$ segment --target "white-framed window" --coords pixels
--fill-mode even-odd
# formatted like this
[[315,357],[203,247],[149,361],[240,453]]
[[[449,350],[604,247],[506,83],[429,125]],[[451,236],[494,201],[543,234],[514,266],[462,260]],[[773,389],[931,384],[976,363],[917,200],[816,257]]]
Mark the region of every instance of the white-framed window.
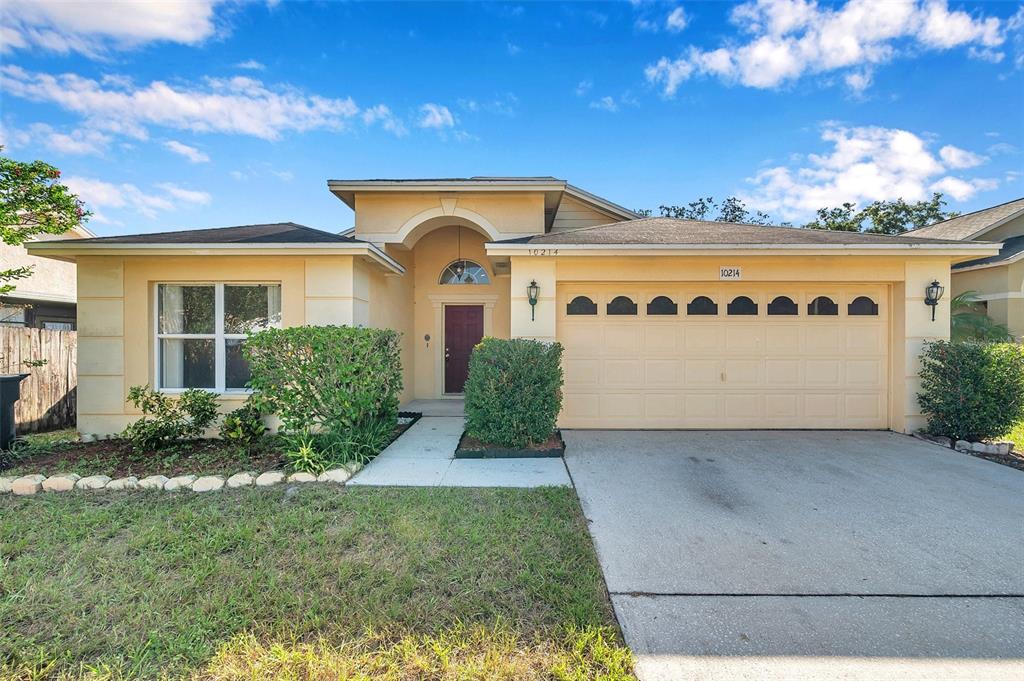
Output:
[[220,392],[241,392],[247,390],[246,384],[249,379],[249,369],[241,351],[247,333],[281,325],[281,288],[279,283],[160,283],[155,286],[155,335],[156,369],[155,384],[160,390],[172,392],[193,388],[200,388]]

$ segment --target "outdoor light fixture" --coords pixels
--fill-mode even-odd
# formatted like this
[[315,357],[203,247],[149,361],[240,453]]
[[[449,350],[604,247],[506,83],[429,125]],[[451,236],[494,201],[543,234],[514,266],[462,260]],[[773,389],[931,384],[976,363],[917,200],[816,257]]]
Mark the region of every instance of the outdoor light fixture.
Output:
[[538,301],[539,287],[536,281],[532,280],[527,289],[529,303],[531,307],[531,321],[535,320],[535,307]]
[[925,297],[925,304],[932,308],[932,321],[935,322],[935,313],[939,300],[941,299],[944,292],[944,288],[936,279],[926,288]]

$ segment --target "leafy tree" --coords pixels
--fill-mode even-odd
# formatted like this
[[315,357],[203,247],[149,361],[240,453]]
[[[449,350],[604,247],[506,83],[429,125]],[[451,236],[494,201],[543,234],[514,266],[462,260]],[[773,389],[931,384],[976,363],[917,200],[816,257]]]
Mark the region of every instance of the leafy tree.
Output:
[[943,210],[946,203],[942,194],[935,192],[930,199],[909,203],[902,199],[887,201],[876,201],[857,211],[855,204],[848,202],[839,207],[819,209],[815,220],[805,225],[806,228],[839,231],[862,231],[871,233],[895,235],[954,217],[959,213]]
[[[21,245],[35,236],[41,234],[61,234],[85,221],[90,214],[79,199],[64,185],[60,183],[60,170],[42,161],[22,162],[0,155],[0,240],[9,245]],[[16,288],[14,281],[29,277],[32,272],[31,266],[27,266],[0,271],[0,295],[8,294]]]
[[[773,224],[770,216],[760,211],[750,211],[742,200],[734,196],[728,197],[719,204],[711,196],[699,198],[685,205],[659,205],[660,214],[664,217],[693,220],[713,220],[721,222],[767,225]],[[717,214],[714,218],[710,216]]]

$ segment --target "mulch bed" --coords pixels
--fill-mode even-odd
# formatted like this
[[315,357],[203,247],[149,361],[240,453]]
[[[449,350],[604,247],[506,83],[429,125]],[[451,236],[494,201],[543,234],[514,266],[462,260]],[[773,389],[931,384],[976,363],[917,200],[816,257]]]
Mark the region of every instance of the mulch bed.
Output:
[[464,433],[455,452],[455,458],[526,458],[561,457],[564,453],[565,446],[559,431],[556,430],[545,442],[532,444],[522,449],[511,449],[485,443]]
[[[105,475],[115,478],[130,476],[164,475],[168,477],[190,474],[213,474],[228,475],[242,471],[266,471],[286,467],[284,444],[277,437],[269,436],[251,447],[236,445],[217,439],[200,439],[180,442],[163,449],[137,453],[126,440],[116,439],[93,442],[63,441],[14,452],[0,452],[0,475],[76,473],[83,475]],[[411,422],[397,425],[388,444],[394,441],[418,419],[420,415],[403,412],[401,416],[411,418]]]
[[187,474],[223,474],[247,470],[264,471],[284,467],[284,451],[276,440],[268,438],[268,442],[249,448],[226,445],[221,440],[205,439],[182,442],[164,449],[137,453],[127,441],[117,439],[86,443],[80,442],[55,443],[50,451],[29,454],[25,456],[7,455],[0,462],[0,474],[7,468],[24,472],[51,474],[63,472],[76,472],[107,475],[113,478],[161,474],[170,477]]

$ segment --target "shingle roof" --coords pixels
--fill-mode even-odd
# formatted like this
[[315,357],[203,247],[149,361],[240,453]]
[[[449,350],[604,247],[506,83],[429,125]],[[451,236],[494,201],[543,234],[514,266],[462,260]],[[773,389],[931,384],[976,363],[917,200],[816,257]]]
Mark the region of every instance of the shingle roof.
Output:
[[966,240],[981,231],[991,226],[1005,221],[1013,217],[1018,213],[1024,213],[1024,197],[1015,200],[963,215],[928,226],[907,232],[907,236],[916,237],[961,240]]
[[1002,250],[997,255],[960,263],[953,265],[953,269],[958,269],[988,264],[995,264],[1006,261],[1020,254],[1024,253],[1024,235],[1009,238],[1002,242],[1003,244]]
[[521,238],[505,243],[556,244],[689,245],[700,245],[829,244],[918,244],[926,242],[955,244],[959,242],[864,233],[805,229],[793,227],[784,227],[652,217]]
[[176,231],[145,234],[123,235],[76,240],[76,244],[99,243],[126,244],[226,244],[233,243],[241,244],[324,243],[363,243],[356,239],[327,232],[294,223],[288,222]]

